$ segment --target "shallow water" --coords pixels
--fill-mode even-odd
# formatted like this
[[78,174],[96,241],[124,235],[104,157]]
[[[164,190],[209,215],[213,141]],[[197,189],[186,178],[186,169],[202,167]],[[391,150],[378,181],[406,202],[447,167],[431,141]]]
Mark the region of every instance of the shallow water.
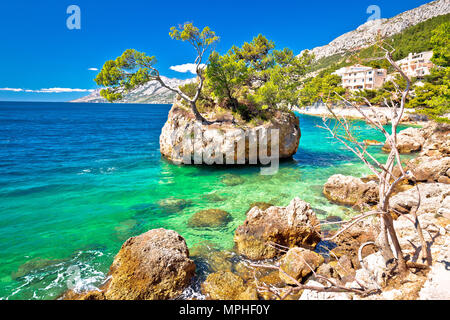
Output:
[[[348,150],[328,137],[325,131],[315,126],[321,123],[321,118],[300,115],[302,135],[299,150],[292,160],[282,162],[278,174],[271,176],[260,176],[258,167],[207,167],[175,166],[162,159],[159,152],[159,136],[170,106],[162,105],[40,103],[20,103],[0,102],[0,258],[0,297],[4,299],[54,299],[70,287],[80,290],[92,288],[102,283],[114,256],[128,237],[142,233],[150,229],[162,227],[175,230],[185,238],[190,249],[200,243],[208,243],[219,249],[232,250],[234,229],[244,221],[250,203],[262,201],[285,206],[296,196],[311,203],[323,220],[328,214],[345,218],[352,213],[349,209],[331,204],[322,196],[322,186],[330,175],[340,173],[361,176],[370,173]],[[228,211],[234,219],[224,227],[216,229],[197,229],[188,227],[187,221],[197,210],[215,208]],[[364,138],[382,141],[383,137],[362,122],[356,122]],[[223,180],[231,174],[242,177],[242,184],[227,186]],[[168,203],[167,198],[185,199],[185,203],[179,206]],[[380,158],[384,157],[379,146],[369,148]]]

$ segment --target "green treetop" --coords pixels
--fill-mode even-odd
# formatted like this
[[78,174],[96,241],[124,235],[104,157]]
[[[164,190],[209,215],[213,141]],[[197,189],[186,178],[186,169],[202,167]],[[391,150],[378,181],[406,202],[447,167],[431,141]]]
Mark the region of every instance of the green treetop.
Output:
[[410,101],[409,106],[417,108],[419,112],[424,114],[439,122],[450,122],[448,118],[443,115],[450,113],[450,23],[447,22],[442,24],[434,30],[430,42],[433,47],[433,55],[432,60],[437,66],[431,70],[431,74],[426,77],[423,84],[414,86],[414,98]]
[[193,96],[189,96],[178,88],[173,88],[169,86],[161,79],[159,71],[155,68],[156,60],[154,56],[149,56],[144,53],[131,49],[126,50],[122,55],[114,60],[110,60],[105,63],[101,71],[95,79],[96,83],[107,88],[101,90],[100,94],[109,101],[112,102],[123,98],[123,94],[151,80],[156,80],[164,87],[177,94],[189,104],[197,119],[202,121],[207,122],[198,111],[196,105],[203,87],[204,79],[202,72],[203,59],[209,49],[220,38],[207,26],[201,31],[191,23],[186,23],[178,28],[172,27],[170,33],[171,38],[177,40],[186,41],[194,47],[197,56],[194,62],[196,66],[197,80],[197,86]]

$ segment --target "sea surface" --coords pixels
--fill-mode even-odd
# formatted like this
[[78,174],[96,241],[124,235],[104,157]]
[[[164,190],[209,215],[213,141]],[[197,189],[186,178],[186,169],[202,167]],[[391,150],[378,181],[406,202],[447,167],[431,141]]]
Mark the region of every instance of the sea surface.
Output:
[[[321,219],[331,215],[347,218],[353,213],[350,209],[331,204],[322,196],[322,187],[328,177],[336,173],[362,176],[370,173],[353,154],[329,137],[326,131],[317,127],[323,122],[319,117],[299,115],[302,134],[299,150],[292,159],[281,163],[279,172],[272,176],[262,176],[257,166],[238,167],[176,166],[162,159],[159,150],[159,136],[171,105],[42,103],[0,102],[0,299],[55,299],[68,289],[83,290],[93,289],[104,281],[113,258],[127,238],[160,227],[175,230],[185,238],[190,249],[205,244],[219,250],[232,250],[234,230],[243,222],[250,204],[259,201],[285,206],[296,196],[312,204]],[[188,220],[197,211],[211,208],[224,209],[234,218],[226,227],[215,229],[197,229],[188,227]],[[383,141],[383,137],[363,122],[354,122],[362,138]],[[385,156],[378,145],[369,148],[380,160]],[[238,185],[227,185],[227,180],[241,178]],[[174,198],[186,200],[182,205],[173,205]]]

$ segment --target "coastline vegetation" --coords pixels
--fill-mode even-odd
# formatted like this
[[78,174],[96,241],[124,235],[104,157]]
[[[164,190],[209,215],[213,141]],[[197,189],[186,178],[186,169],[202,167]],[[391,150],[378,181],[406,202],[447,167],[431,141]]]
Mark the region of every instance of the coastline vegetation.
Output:
[[269,119],[272,113],[278,110],[288,112],[292,106],[297,104],[297,94],[296,90],[302,83],[302,79],[308,72],[314,57],[307,52],[300,56],[295,56],[292,50],[285,48],[281,50],[275,50],[275,44],[262,35],[258,35],[250,42],[246,42],[240,47],[234,46],[226,53],[221,55],[215,50],[210,53],[206,67],[202,63],[211,46],[220,39],[209,27],[205,27],[202,32],[190,23],[186,23],[178,29],[173,26],[170,35],[173,39],[189,42],[197,52],[196,64],[197,81],[185,85],[179,88],[172,88],[165,84],[155,66],[156,58],[133,49],[128,49],[119,57],[114,60],[107,61],[95,79],[96,83],[107,88],[101,90],[101,96],[111,102],[123,99],[123,94],[149,81],[155,80],[178,95],[183,104],[190,107],[199,121],[211,123],[199,114],[222,110],[232,114],[234,121],[239,120],[246,122]]
[[[411,78],[413,84],[412,91],[407,99],[406,108],[416,108],[417,112],[439,122],[450,122],[444,115],[450,112],[450,25],[448,21],[450,14],[433,18],[409,28],[398,34],[383,40],[383,43],[395,49],[393,53],[393,59],[397,61],[404,58],[410,53],[432,50],[434,54],[432,60],[436,67],[432,69],[430,74],[420,81]],[[321,87],[321,78],[332,77],[332,73],[340,68],[358,63],[375,68],[384,68],[391,72],[395,71],[385,59],[380,59],[383,55],[379,43],[363,49],[357,52],[327,57],[318,60],[310,67],[310,71],[319,72],[317,76],[305,80],[304,99],[300,99],[299,106],[307,106],[316,102],[329,93],[332,89],[340,94],[344,91],[339,86],[339,82],[328,81],[333,88]],[[367,99],[374,105],[383,106],[385,99],[390,97],[389,93],[398,85],[403,88],[406,84],[403,78],[397,75],[394,80],[385,82],[382,88],[375,90],[360,90],[357,95]],[[310,92],[314,94],[306,94]]]
[[[123,94],[151,80],[157,80],[163,86],[176,93],[181,104],[192,110],[197,119],[205,123],[212,123],[200,114],[215,115],[232,114],[232,122],[245,123],[267,121],[277,111],[290,112],[293,106],[309,106],[317,102],[326,100],[335,103],[340,101],[339,96],[352,97],[359,96],[362,102],[366,99],[375,106],[383,106],[396,86],[405,86],[404,81],[399,75],[393,80],[385,82],[382,88],[373,90],[366,89],[355,93],[350,92],[341,87],[341,78],[331,73],[339,68],[357,63],[376,68],[385,68],[392,72],[392,67],[383,59],[379,43],[361,50],[351,55],[336,55],[316,61],[313,54],[307,51],[297,56],[288,47],[281,50],[275,49],[275,43],[260,34],[240,47],[234,45],[224,54],[220,54],[211,47],[220,39],[208,26],[201,31],[189,22],[178,28],[172,27],[170,35],[173,39],[189,42],[196,50],[197,56],[195,60],[197,80],[177,88],[172,88],[164,83],[155,67],[156,58],[130,48],[114,60],[107,61],[95,80],[97,84],[105,87],[101,92],[102,96],[111,102],[123,99]],[[450,15],[442,15],[411,27],[399,34],[380,41],[385,45],[394,48],[393,59],[397,60],[405,57],[408,53],[426,50],[434,50],[432,61],[436,66],[429,75],[419,81],[412,79],[413,89],[406,102],[406,108],[416,108],[417,112],[423,114],[436,121],[446,122],[450,121],[444,115],[450,112],[450,73],[449,62],[450,24],[447,19]]]

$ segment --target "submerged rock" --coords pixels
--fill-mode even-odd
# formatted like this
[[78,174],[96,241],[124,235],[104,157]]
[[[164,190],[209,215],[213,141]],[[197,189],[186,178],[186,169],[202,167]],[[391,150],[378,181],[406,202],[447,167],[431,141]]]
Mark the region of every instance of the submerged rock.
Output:
[[342,221],[342,218],[338,216],[328,216],[326,219],[327,222],[338,222]]
[[279,251],[268,244],[270,241],[287,247],[304,246],[314,248],[320,240],[320,230],[319,221],[309,204],[295,197],[287,207],[270,207],[265,210],[255,207],[250,210],[244,223],[236,229],[234,239],[236,246],[237,252],[251,259],[256,260],[272,258],[279,255]]
[[180,199],[172,197],[164,199],[158,201],[158,204],[165,212],[170,213],[175,213],[181,211],[185,208],[190,206],[192,203],[190,200]]
[[360,207],[366,204],[373,205],[378,202],[378,185],[375,181],[364,182],[359,178],[338,174],[330,177],[323,187],[323,192],[326,198],[333,202],[340,204]]
[[16,280],[16,279],[27,275],[32,272],[46,268],[61,263],[65,262],[67,260],[61,259],[51,259],[41,258],[37,257],[30,260],[29,260],[18,267],[17,271],[11,273],[11,278],[12,280]]
[[317,208],[313,208],[314,211],[317,215],[326,216],[328,215],[328,212],[322,209]]
[[272,206],[273,206],[273,204],[264,202],[256,202],[251,204],[250,204],[249,208],[246,212],[246,215],[253,207],[257,207],[262,210],[265,210]]
[[[270,120],[260,125],[253,127],[248,123],[239,125],[229,121],[207,125],[203,125],[199,122],[195,120],[195,117],[191,110],[187,108],[177,99],[169,112],[168,118],[162,130],[160,138],[160,150],[162,155],[169,160],[176,163],[185,163],[184,159],[190,159],[194,164],[194,147],[192,141],[195,137],[194,132],[203,137],[202,141],[195,144],[195,152],[197,155],[208,154],[213,150],[214,156],[229,154],[234,155],[234,162],[238,159],[243,159],[247,164],[249,161],[249,145],[248,138],[242,133],[249,132],[260,135],[269,130],[275,129],[279,130],[279,158],[289,158],[297,152],[301,133],[300,132],[299,119],[294,113],[277,111],[271,116]],[[235,150],[235,143],[239,145],[241,141],[245,143],[245,148]],[[267,144],[270,152],[270,133]],[[191,148],[183,148],[187,144]],[[257,142],[259,148],[263,145]]]
[[222,195],[217,193],[218,192],[214,192],[203,195],[203,197],[204,199],[210,202],[221,202],[226,200],[225,196]]
[[221,182],[228,186],[234,186],[242,184],[245,182],[245,179],[239,176],[240,175],[231,174],[227,174],[222,177]]
[[367,146],[377,146],[382,145],[384,144],[376,140],[364,140],[363,143]]
[[125,242],[111,265],[109,275],[112,277],[104,292],[106,299],[111,300],[140,300],[169,299],[177,297],[189,284],[195,272],[195,264],[189,257],[189,252],[184,239],[175,231],[162,229],[154,229],[135,237],[130,238]]
[[138,221],[133,219],[129,219],[121,222],[116,226],[114,228],[117,238],[123,241],[129,237],[132,230],[137,227],[138,223]]
[[203,272],[203,270],[206,272],[231,271],[233,267],[233,258],[235,257],[235,253],[230,251],[218,249],[214,244],[206,242],[202,242],[197,244],[190,249],[190,253],[191,257],[197,265],[197,269],[199,269],[199,273]]
[[208,299],[217,300],[258,300],[258,295],[256,289],[253,287],[244,285],[243,279],[229,271],[220,271],[209,275],[205,281],[201,286],[202,290],[202,293],[206,295]]
[[220,227],[225,225],[232,220],[231,215],[227,212],[223,210],[217,209],[208,209],[206,210],[202,210],[195,213],[189,220],[188,224],[189,226],[198,228],[201,227],[208,227],[215,228]]
[[281,259],[280,264],[280,270],[279,275],[282,280],[289,284],[295,284],[294,279],[300,282],[302,279],[314,271],[324,262],[324,258],[320,255],[312,251],[305,249],[296,247],[290,249],[285,256]]

